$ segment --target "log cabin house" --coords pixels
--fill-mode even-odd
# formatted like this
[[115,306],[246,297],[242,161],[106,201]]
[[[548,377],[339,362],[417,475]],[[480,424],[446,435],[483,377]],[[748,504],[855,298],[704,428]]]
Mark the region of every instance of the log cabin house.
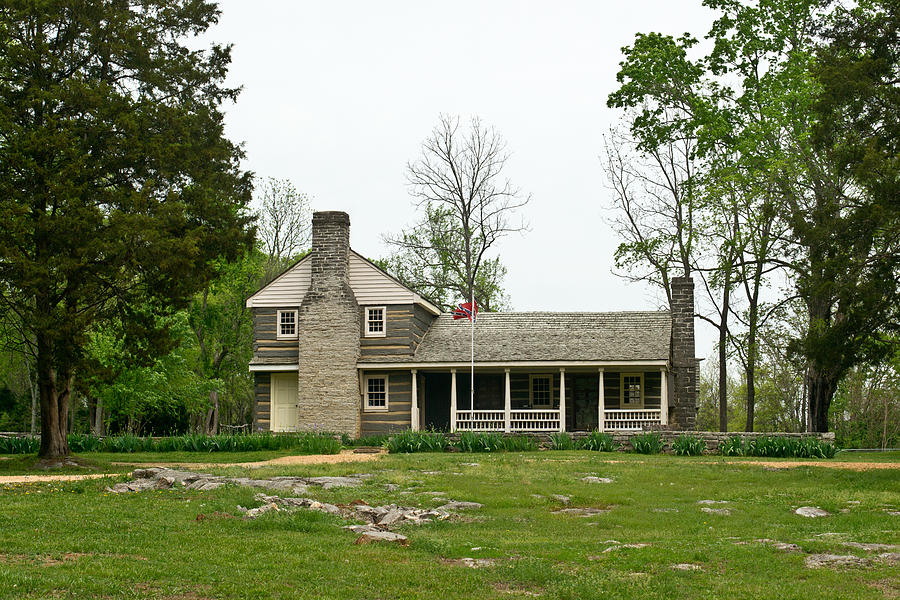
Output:
[[254,353],[250,368],[255,377],[256,429],[276,432],[318,430],[362,436],[412,429],[540,433],[597,429],[611,431],[651,428],[693,429],[696,417],[698,361],[695,357],[693,281],[689,278],[673,278],[672,311],[583,313],[521,312],[479,314],[474,329],[474,378],[471,372],[471,323],[456,320],[349,248],[349,216],[342,212],[316,212],[313,217],[313,251],[246,301],[254,316]]

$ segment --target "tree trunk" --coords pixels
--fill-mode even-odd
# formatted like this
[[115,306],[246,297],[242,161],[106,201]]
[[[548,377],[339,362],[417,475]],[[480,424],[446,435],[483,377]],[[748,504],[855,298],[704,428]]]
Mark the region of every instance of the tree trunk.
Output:
[[828,432],[828,415],[830,404],[837,387],[835,378],[811,366],[808,372],[808,401],[810,430],[816,432]]
[[727,398],[728,388],[727,361],[727,349],[728,329],[727,324],[730,299],[730,283],[727,276],[723,292],[721,313],[722,317],[719,326],[719,388],[718,392],[719,400],[719,430],[722,432],[728,432],[728,402]]
[[755,391],[755,370],[757,359],[757,332],[758,310],[757,297],[752,298],[749,313],[749,324],[746,354],[747,358],[745,367],[746,385],[746,399],[747,409],[745,431],[750,432],[754,431]]
[[206,433],[209,435],[214,435],[218,433],[219,417],[219,396],[217,390],[210,390],[210,397],[211,407],[207,415],[207,422]]
[[98,397],[96,401],[94,416],[91,428],[95,436],[104,436],[104,431],[103,408],[102,399]]
[[41,416],[41,443],[38,455],[42,458],[55,458],[67,456],[70,452],[67,441],[66,430],[68,417],[70,394],[69,389],[70,379],[70,373],[62,373],[63,391],[58,390],[59,379],[57,371],[53,364],[53,344],[46,334],[37,334],[37,372],[39,385]]

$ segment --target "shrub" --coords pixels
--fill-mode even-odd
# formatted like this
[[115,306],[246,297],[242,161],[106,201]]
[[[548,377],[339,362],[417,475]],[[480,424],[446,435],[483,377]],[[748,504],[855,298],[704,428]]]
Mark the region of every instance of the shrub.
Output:
[[611,434],[595,430],[590,432],[587,437],[580,441],[579,447],[583,449],[592,451],[609,452],[615,451],[618,447]]
[[333,435],[321,433],[304,433],[299,436],[296,447],[302,454],[336,454],[340,452],[341,446],[340,440]]
[[89,434],[68,434],[68,444],[71,451],[76,453],[87,452],[94,452],[100,450],[103,444],[103,440],[97,436]]
[[789,438],[770,436],[760,436],[748,441],[746,445],[745,455],[759,457],[792,457],[797,456],[799,445],[797,440],[793,438]]
[[533,436],[519,435],[517,436],[509,436],[503,438],[503,448],[507,451],[514,452],[531,451],[535,451],[539,448],[537,441]]
[[500,433],[476,432],[467,432],[461,432],[458,443],[456,445],[460,451],[467,452],[491,452],[505,449],[503,437]]
[[555,432],[550,434],[550,448],[554,450],[571,450],[575,449],[575,444],[571,435],[566,432]]
[[664,446],[659,433],[654,432],[633,436],[631,439],[632,446],[635,452],[643,454],[657,454],[661,452]]
[[449,442],[444,434],[440,432],[430,431],[420,431],[416,432],[407,430],[400,433],[392,435],[386,444],[389,453],[441,452],[445,451],[449,446]]
[[707,446],[705,441],[695,436],[686,434],[681,434],[673,442],[672,447],[674,454],[681,456],[696,456],[701,455]]
[[0,437],[0,454],[28,454],[35,453],[39,450],[40,442],[39,438],[14,436],[12,437]]
[[797,457],[818,458],[832,458],[837,454],[837,449],[832,444],[824,442],[815,438],[801,438],[797,446]]
[[383,447],[389,439],[391,435],[378,435],[366,436],[355,439],[346,434],[342,434],[342,445],[348,447],[359,447],[363,446],[376,447]]
[[743,440],[740,436],[731,436],[719,446],[719,451],[722,456],[743,456],[745,453],[745,448]]

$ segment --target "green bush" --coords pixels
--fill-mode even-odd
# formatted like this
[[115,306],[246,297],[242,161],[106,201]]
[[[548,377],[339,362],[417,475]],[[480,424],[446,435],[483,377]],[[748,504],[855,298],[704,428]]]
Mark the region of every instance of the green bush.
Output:
[[731,436],[719,446],[719,451],[722,456],[743,456],[745,453],[745,446],[743,440],[740,436]]
[[0,437],[0,454],[28,454],[35,453],[39,450],[40,442],[39,438],[13,436],[15,437]]
[[503,438],[503,448],[507,451],[512,452],[535,451],[538,449],[538,442],[533,436],[520,435],[516,436],[508,436]]
[[365,436],[354,439],[347,434],[342,434],[342,438],[341,442],[344,447],[359,447],[363,446],[372,447],[382,447],[386,444],[390,437],[390,434]]
[[746,455],[757,457],[798,457],[799,443],[795,438],[790,438],[771,436],[761,436],[749,440],[746,444]]
[[635,452],[643,454],[657,454],[661,452],[664,446],[659,433],[654,432],[633,436],[631,439],[632,446]]
[[[126,453],[143,452],[235,452],[290,449],[302,454],[337,454],[342,446],[333,434],[306,432],[304,433],[276,435],[264,434],[213,435],[193,434],[164,437],[156,439],[126,434],[101,438],[93,435],[79,434],[69,434],[68,439],[70,450],[75,453],[92,452]],[[40,443],[38,438],[0,438],[0,453],[11,454],[34,453],[38,451]]]
[[502,434],[491,432],[467,432],[461,433],[456,446],[461,452],[492,452],[501,450],[505,450],[504,440]]
[[700,455],[705,451],[707,446],[705,441],[695,436],[687,434],[681,434],[673,441],[672,448],[675,455],[684,456],[696,456]]
[[588,436],[582,439],[578,444],[579,448],[591,451],[609,452],[616,451],[618,444],[614,440],[611,434],[595,430],[590,432]]
[[797,456],[807,458],[823,458],[828,459],[832,458],[836,455],[837,450],[833,444],[823,442],[815,438],[801,438],[797,446]]
[[392,435],[386,444],[389,453],[443,452],[449,447],[449,442],[443,433],[434,431],[416,431],[408,430]]
[[550,434],[550,447],[554,450],[571,450],[575,449],[575,444],[571,435],[566,432],[555,432]]

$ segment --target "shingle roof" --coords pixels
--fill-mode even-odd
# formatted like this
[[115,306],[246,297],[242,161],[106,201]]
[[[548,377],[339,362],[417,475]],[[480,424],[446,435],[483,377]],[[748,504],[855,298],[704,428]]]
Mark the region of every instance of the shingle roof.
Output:
[[[668,359],[671,330],[671,316],[669,312],[560,313],[545,312],[525,312],[521,313],[484,313],[479,315],[475,330],[475,362],[664,360]],[[418,347],[412,360],[417,363],[466,362],[470,360],[470,325],[468,321],[454,321],[451,314],[442,314],[436,319]],[[385,357],[371,357],[371,362],[387,362]],[[405,362],[410,358],[391,357],[390,361]]]

